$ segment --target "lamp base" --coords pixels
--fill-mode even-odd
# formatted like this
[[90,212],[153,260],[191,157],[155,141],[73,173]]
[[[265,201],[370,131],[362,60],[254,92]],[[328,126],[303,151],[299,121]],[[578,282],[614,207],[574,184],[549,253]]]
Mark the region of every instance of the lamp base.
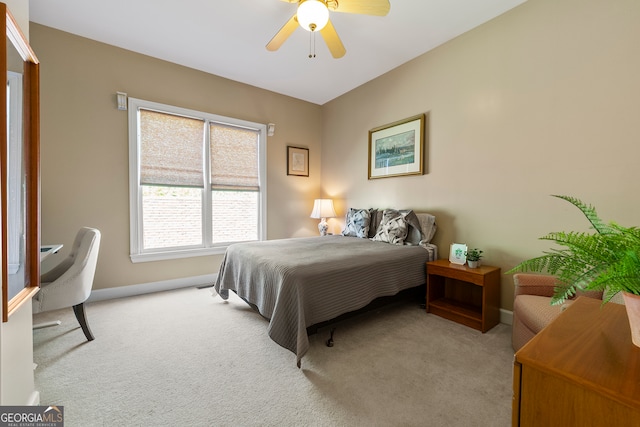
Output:
[[319,224],[318,225],[318,229],[321,236],[323,236],[327,235],[328,227],[328,225],[326,221],[326,218],[321,218],[321,220]]

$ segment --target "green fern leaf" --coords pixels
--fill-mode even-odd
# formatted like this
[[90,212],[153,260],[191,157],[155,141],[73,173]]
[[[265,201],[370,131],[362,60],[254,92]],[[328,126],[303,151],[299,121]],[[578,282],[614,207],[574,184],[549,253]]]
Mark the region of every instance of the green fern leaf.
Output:
[[605,223],[598,215],[594,207],[572,197],[567,196],[553,195],[576,206],[592,225],[595,233],[577,232],[552,232],[539,239],[554,242],[558,247],[545,252],[541,256],[524,261],[509,270],[507,274],[518,272],[535,272],[551,274],[557,277],[558,281],[551,304],[559,304],[576,295],[577,290],[593,290],[604,291],[603,301],[608,302],[612,296],[621,291],[640,294],[640,227],[623,227],[613,222]]

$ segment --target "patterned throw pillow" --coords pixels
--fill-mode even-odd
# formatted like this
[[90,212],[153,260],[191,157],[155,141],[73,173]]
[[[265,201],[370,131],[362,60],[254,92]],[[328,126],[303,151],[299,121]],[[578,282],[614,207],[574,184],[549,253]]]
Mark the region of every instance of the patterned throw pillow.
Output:
[[400,211],[391,209],[384,209],[383,216],[377,232],[373,239],[375,241],[379,241],[389,243],[396,245],[403,245],[408,233],[408,225],[403,215]]
[[367,238],[369,230],[371,215],[370,209],[359,209],[349,208],[346,217],[346,222],[345,227],[341,234],[344,236],[349,236],[361,238]]

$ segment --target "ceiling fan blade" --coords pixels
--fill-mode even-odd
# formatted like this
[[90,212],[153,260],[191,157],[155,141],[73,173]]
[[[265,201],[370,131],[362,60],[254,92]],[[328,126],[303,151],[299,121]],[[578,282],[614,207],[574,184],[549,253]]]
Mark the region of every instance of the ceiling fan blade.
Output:
[[283,26],[269,42],[266,46],[267,50],[272,51],[276,51],[296,29],[298,26],[298,24],[295,13]]
[[390,4],[389,0],[327,0],[327,7],[331,10],[338,12],[359,14],[379,16],[386,16],[390,10]]
[[345,56],[346,50],[330,20],[326,25],[320,32],[332,55],[336,59]]

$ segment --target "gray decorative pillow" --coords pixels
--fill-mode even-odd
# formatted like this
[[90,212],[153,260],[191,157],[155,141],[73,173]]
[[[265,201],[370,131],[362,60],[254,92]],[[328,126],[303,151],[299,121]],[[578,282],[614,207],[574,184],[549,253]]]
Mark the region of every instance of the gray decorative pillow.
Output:
[[435,216],[427,213],[423,213],[418,217],[423,235],[423,243],[429,243],[433,238],[437,230],[436,219],[435,221]]
[[345,229],[341,232],[343,236],[349,236],[363,238],[367,238],[369,232],[371,213],[369,209],[359,209],[349,208],[346,217]]
[[423,239],[423,234],[421,228],[420,222],[417,216],[413,210],[400,210],[400,212],[403,216],[408,225],[407,237],[406,238],[404,244],[409,245],[413,245],[418,246]]
[[403,245],[408,233],[408,224],[403,215],[400,211],[391,209],[385,209],[383,213],[382,219],[375,236],[374,236],[373,240],[389,243],[396,245]]
[[372,239],[375,235],[377,232],[378,227],[382,219],[383,211],[384,210],[375,209],[371,209],[371,218],[369,230],[368,237]]

